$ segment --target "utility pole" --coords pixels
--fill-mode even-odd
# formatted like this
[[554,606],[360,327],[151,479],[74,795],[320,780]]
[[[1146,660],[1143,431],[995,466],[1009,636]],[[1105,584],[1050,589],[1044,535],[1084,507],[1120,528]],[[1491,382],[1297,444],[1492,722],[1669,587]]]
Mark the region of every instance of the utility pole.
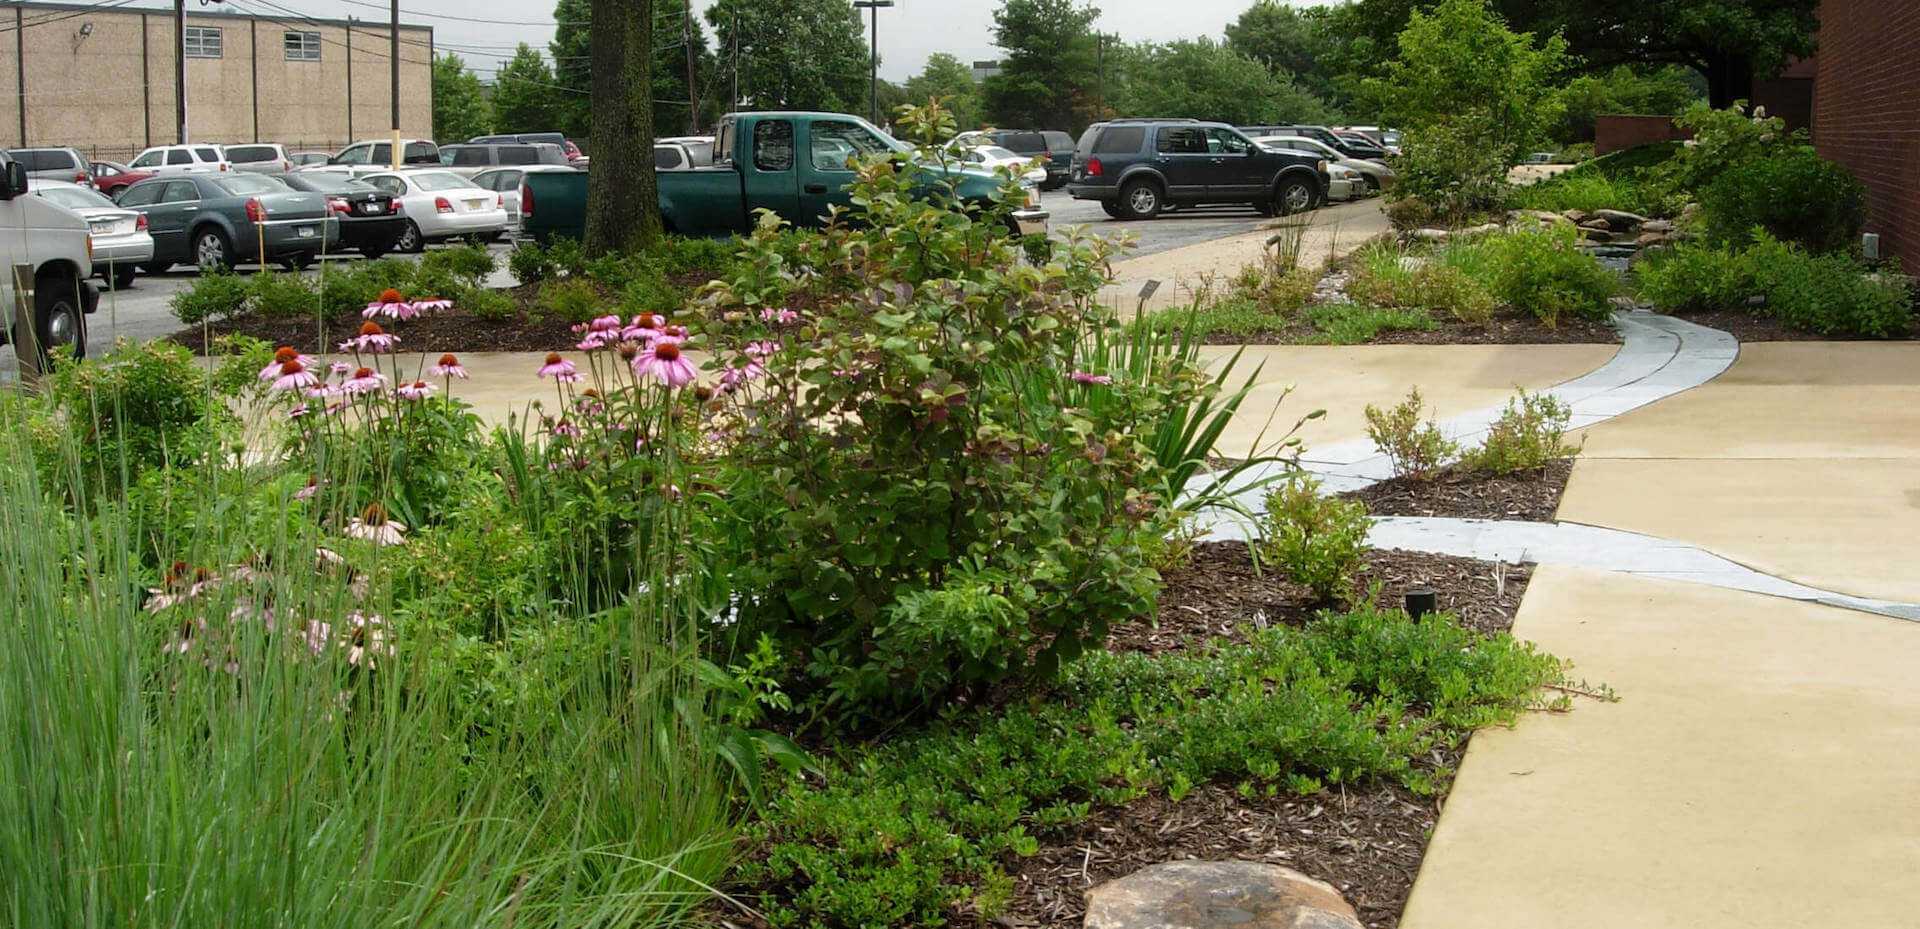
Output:
[[894,0],[854,0],[853,5],[856,9],[867,9],[871,11],[870,92],[870,121],[878,126],[877,101],[877,17],[879,9],[894,7]]
[[[185,36],[185,0],[175,0],[174,33],[177,134],[177,144],[187,144],[189,140],[187,106]],[[226,0],[202,0],[203,6],[207,3],[222,3]]]
[[686,77],[689,111],[688,122],[690,134],[698,134],[700,114],[695,72],[696,66],[696,57],[693,42],[693,29],[691,12],[693,0],[683,0],[683,41],[686,57]]
[[732,69],[733,73],[732,92],[728,108],[728,112],[737,112],[740,100],[739,73],[739,18],[737,12],[733,18],[732,41]]
[[392,0],[391,7],[390,63],[391,97],[391,115],[392,135],[391,144],[392,166],[396,171],[401,167],[403,159],[403,146],[401,140],[400,94],[400,0]]

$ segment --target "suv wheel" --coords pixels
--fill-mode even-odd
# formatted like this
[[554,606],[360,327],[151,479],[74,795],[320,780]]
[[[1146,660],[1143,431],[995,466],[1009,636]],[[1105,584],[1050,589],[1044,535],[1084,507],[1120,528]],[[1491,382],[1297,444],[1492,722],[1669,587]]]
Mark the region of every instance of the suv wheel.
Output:
[[201,273],[231,270],[232,265],[232,257],[230,248],[225,237],[217,228],[207,228],[194,235],[194,259]]
[[[84,312],[76,282],[68,278],[44,279],[36,288],[34,312],[32,316],[33,338],[38,347],[37,357],[33,359],[36,371],[44,372],[51,370],[54,349],[64,347],[70,349],[74,360],[84,358],[86,346]],[[17,353],[27,344],[16,330],[14,342]],[[25,319],[16,324],[26,324]]]
[[1283,180],[1275,193],[1273,211],[1276,215],[1289,215],[1306,211],[1314,206],[1317,194],[1313,184],[1301,178],[1289,178]]
[[1158,215],[1163,205],[1161,194],[1157,186],[1150,181],[1142,180],[1135,180],[1123,187],[1120,193],[1120,206],[1128,218],[1141,219],[1151,219]]

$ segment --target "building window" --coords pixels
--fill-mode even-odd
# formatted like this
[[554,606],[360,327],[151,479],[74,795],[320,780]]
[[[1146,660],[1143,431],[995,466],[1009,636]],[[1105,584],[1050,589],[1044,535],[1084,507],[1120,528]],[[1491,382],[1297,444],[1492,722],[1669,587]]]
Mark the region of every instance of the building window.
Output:
[[320,33],[311,31],[287,31],[284,37],[285,59],[292,60],[316,61],[321,59],[321,42]]
[[184,28],[184,55],[190,58],[221,58],[223,51],[222,29],[218,27],[201,27],[189,26]]

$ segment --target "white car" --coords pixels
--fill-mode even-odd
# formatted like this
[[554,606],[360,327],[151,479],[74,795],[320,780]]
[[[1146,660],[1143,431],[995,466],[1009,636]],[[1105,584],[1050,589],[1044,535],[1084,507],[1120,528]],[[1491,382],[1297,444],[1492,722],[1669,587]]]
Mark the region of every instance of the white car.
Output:
[[232,167],[218,145],[198,144],[158,146],[146,149],[129,164],[131,168],[161,176],[232,171]]
[[517,232],[521,221],[520,203],[523,177],[529,173],[569,172],[579,170],[571,166],[559,165],[533,165],[529,166],[497,168],[476,174],[471,180],[476,187],[498,193],[501,198],[501,204],[507,215],[510,230]]
[[137,267],[154,259],[154,242],[148,230],[147,216],[135,210],[122,208],[92,188],[62,181],[32,180],[28,187],[32,194],[72,211],[87,222],[92,242],[92,262],[94,271],[108,282],[115,291],[129,288],[136,275]]
[[443,169],[422,169],[372,174],[361,177],[362,181],[391,194],[402,207],[408,222],[393,246],[397,252],[419,252],[429,243],[460,237],[490,240],[498,238],[507,231],[509,224],[502,193],[477,187],[473,180]]
[[1395,172],[1383,162],[1349,158],[1321,141],[1300,136],[1286,135],[1259,136],[1253,140],[1264,148],[1287,149],[1312,153],[1324,159],[1331,165],[1337,165],[1359,174],[1369,190],[1379,191],[1393,184],[1396,177]]
[[1367,180],[1359,172],[1339,164],[1327,162],[1325,169],[1328,179],[1327,201],[1332,202],[1341,202],[1365,196],[1368,190]]
[[[385,140],[367,140],[353,143],[330,158],[326,165],[302,169],[333,171],[359,177],[375,173],[392,171],[392,143]],[[403,167],[422,166],[440,166],[439,148],[433,141],[422,139],[403,139],[402,157]]]
[[[69,348],[77,358],[86,353],[86,315],[98,308],[98,289],[89,281],[94,271],[88,246],[89,224],[77,214],[46,199],[30,195],[26,167],[0,151],[0,254],[8,256],[11,273],[0,274],[0,305],[26,310],[31,299],[31,312],[14,315],[12,331],[0,329],[0,338],[12,342],[24,370],[47,371],[49,348]],[[30,294],[19,293],[16,288],[23,284],[33,288]]]
[[993,170],[1006,166],[1023,180],[1042,185],[1047,179],[1046,169],[1036,164],[1037,158],[1020,155],[1000,146],[978,145],[961,149],[955,153],[959,160],[967,166]]

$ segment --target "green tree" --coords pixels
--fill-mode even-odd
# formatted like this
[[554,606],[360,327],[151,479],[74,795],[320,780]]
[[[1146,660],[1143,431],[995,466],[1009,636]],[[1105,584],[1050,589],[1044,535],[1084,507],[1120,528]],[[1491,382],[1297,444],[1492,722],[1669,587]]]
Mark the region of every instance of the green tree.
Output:
[[1100,67],[1099,47],[1092,29],[1100,10],[1077,0],[1004,0],[994,15],[995,44],[1005,52],[1000,72],[983,81],[983,96],[988,117],[1001,127],[1080,130],[1095,114]]
[[1618,65],[1608,71],[1577,76],[1559,91],[1559,120],[1549,127],[1549,135],[1556,141],[1565,144],[1594,140],[1596,117],[1605,114],[1678,115],[1702,96],[1693,72],[1673,65],[1656,68],[1641,66]]
[[1555,35],[1537,42],[1532,34],[1512,32],[1484,0],[1445,0],[1430,13],[1416,10],[1398,38],[1398,56],[1385,64],[1382,77],[1367,79],[1365,90],[1387,122],[1408,129],[1456,124],[1511,162],[1558,119],[1557,79],[1568,66],[1565,41]]
[[904,89],[906,102],[915,105],[924,105],[936,96],[943,101],[943,106],[953,115],[955,126],[964,131],[982,127],[983,114],[979,86],[973,79],[970,66],[953,55],[942,52],[929,55],[921,72],[905,82]]
[[868,108],[870,58],[863,19],[846,0],[716,0],[705,14],[716,33],[719,89],[731,95],[736,72],[742,107],[764,109],[810,109],[864,114]]
[[1336,24],[1326,8],[1314,7],[1300,10],[1277,0],[1258,0],[1226,27],[1227,46],[1235,52],[1261,62],[1277,75],[1290,80],[1322,98],[1333,98],[1339,94],[1339,73],[1334,69],[1340,64],[1344,38],[1334,30]]
[[460,141],[490,132],[491,126],[491,110],[478,77],[466,68],[462,59],[450,52],[434,59],[432,67],[433,133],[437,140]]
[[1261,63],[1209,38],[1142,45],[1127,57],[1122,85],[1116,89],[1114,104],[1119,112],[1187,116],[1239,124],[1283,122],[1323,123],[1332,121],[1332,115],[1325,103]]
[[495,126],[502,132],[554,131],[561,128],[561,98],[569,93],[557,87],[554,74],[541,53],[526,43],[520,43],[514,56],[505,63],[497,73],[492,98]]
[[[710,128],[718,113],[724,111],[724,91],[716,85],[715,60],[703,25],[697,17],[687,17],[688,0],[654,0],[655,44],[651,67],[653,80],[655,129],[659,135],[684,135],[696,128]],[[555,36],[549,47],[557,83],[572,90],[560,101],[562,130],[573,136],[589,137],[591,119],[589,91],[592,85],[590,59],[592,12],[589,0],[557,0],[554,13],[556,24]],[[693,48],[693,86],[689,91],[687,47]],[[698,104],[697,120],[692,104]]]
[[590,256],[643,250],[657,243],[662,230],[652,149],[654,140],[652,70],[655,29],[653,0],[592,0],[591,15],[601,26],[593,30],[590,45],[592,83],[590,136],[593,141],[593,171],[589,180],[584,248]]

